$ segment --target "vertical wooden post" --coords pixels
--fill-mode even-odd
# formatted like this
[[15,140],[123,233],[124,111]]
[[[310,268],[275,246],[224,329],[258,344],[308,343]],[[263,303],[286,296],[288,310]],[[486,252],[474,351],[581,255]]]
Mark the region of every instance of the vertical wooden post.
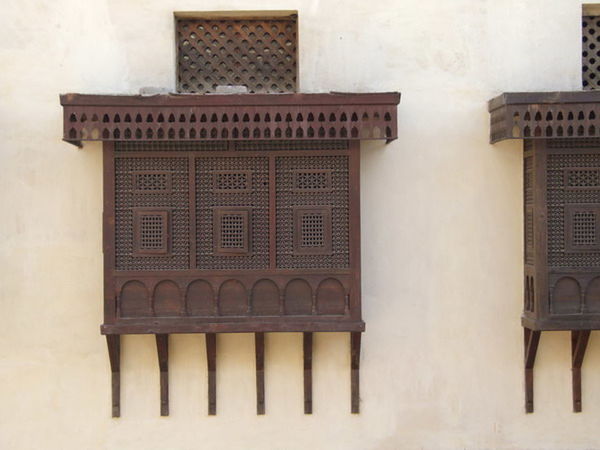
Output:
[[120,335],[106,335],[111,370],[112,402],[112,417],[120,417]]
[[359,381],[361,342],[361,332],[350,332],[351,348],[351,413],[358,414],[360,411],[359,401],[360,403],[360,385]]
[[524,355],[525,377],[525,407],[526,413],[532,413],[534,409],[533,372],[534,364],[540,337],[542,331],[532,330],[524,327]]
[[156,341],[158,360],[160,372],[160,412],[161,416],[169,416],[169,399],[168,376],[168,334],[155,334]]
[[312,364],[313,342],[313,332],[303,332],[303,344],[304,366],[304,414],[312,414]]
[[257,405],[257,414],[261,415],[265,414],[265,400],[264,371],[264,364],[265,352],[264,347],[265,333],[259,332],[261,333],[255,333],[255,345],[256,367],[256,383]]
[[207,364],[208,372],[208,415],[216,415],[216,333],[205,333],[206,345]]
[[575,412],[582,412],[582,397],[581,374],[581,369],[590,334],[590,330],[572,330],[571,335],[572,371],[573,411]]

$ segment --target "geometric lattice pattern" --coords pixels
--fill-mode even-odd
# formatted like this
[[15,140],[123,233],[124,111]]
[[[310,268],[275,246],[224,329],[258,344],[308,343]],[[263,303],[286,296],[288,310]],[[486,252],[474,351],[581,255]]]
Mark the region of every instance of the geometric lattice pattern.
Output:
[[322,214],[314,213],[304,213],[301,217],[301,223],[300,246],[303,247],[322,247],[325,245],[324,230],[324,217]]
[[528,152],[532,152],[530,148],[525,148],[524,169],[524,195],[525,217],[525,264],[534,264],[534,231],[533,208],[534,195],[533,182],[533,156]]
[[135,179],[134,182],[136,190],[141,191],[155,192],[156,191],[166,191],[170,189],[170,174],[166,173],[135,173],[134,175]]
[[140,231],[139,250],[159,250],[164,248],[164,235],[166,225],[164,220],[166,216],[151,214],[143,214],[140,218]]
[[[245,270],[256,269],[264,269],[269,267],[269,161],[267,157],[198,157],[196,161],[196,258],[197,268],[218,270],[239,269]],[[242,231],[240,217],[245,221]],[[225,230],[219,230],[225,225]]]
[[[141,157],[119,156],[123,153],[115,151],[115,234],[116,270],[181,270],[189,268],[189,180],[188,157]],[[147,214],[158,215],[160,210],[165,216],[163,226],[170,231],[170,239],[163,235],[164,250],[142,249],[141,219]],[[168,190],[139,190],[138,176],[154,172],[169,175],[167,184]],[[157,246],[158,235],[148,226],[145,233],[147,246]],[[137,238],[134,243],[134,230],[137,226]],[[116,142],[116,150],[120,148],[120,144]],[[145,222],[149,226],[150,222]]]
[[[339,156],[284,156],[275,158],[276,172],[276,223],[277,268],[285,269],[292,268],[349,268],[349,182],[348,157],[344,155]],[[327,171],[331,179],[329,190],[297,190],[297,173],[315,171]],[[308,214],[304,222],[302,214]]]
[[548,265],[552,268],[585,268],[600,267],[600,251],[598,247],[596,222],[597,218],[589,215],[596,215],[595,209],[600,203],[600,186],[580,188],[569,186],[570,182],[575,179],[569,174],[579,171],[597,170],[600,165],[600,156],[597,152],[583,153],[571,152],[573,153],[547,154],[547,208],[548,216],[547,225]]
[[250,181],[251,173],[246,171],[242,172],[214,172],[214,188],[217,190],[221,190],[232,191],[230,190],[244,191],[250,189]]
[[572,188],[583,188],[596,187],[600,188],[600,169],[572,169],[566,171],[567,187]]
[[221,232],[221,240],[220,244],[221,248],[230,249],[244,249],[246,246],[246,241],[245,236],[247,236],[246,223],[246,219],[243,214],[228,213],[221,216],[220,230]]
[[596,213],[588,211],[573,212],[573,219],[572,230],[573,234],[572,239],[574,245],[579,246],[592,246],[596,244],[597,238],[596,234],[597,222],[596,224],[597,218]]
[[246,86],[251,93],[282,93],[295,91],[297,83],[297,19],[294,15],[279,18],[246,20],[224,19],[197,19],[177,18],[176,23],[177,53],[177,91],[188,93],[214,93],[218,86],[227,85]]
[[300,190],[307,190],[311,191],[320,190],[327,190],[331,188],[331,172],[324,170],[316,170],[312,171],[296,171],[295,184],[295,189]]
[[600,16],[582,16],[582,80],[583,88],[587,90],[594,90],[599,89],[600,85]]

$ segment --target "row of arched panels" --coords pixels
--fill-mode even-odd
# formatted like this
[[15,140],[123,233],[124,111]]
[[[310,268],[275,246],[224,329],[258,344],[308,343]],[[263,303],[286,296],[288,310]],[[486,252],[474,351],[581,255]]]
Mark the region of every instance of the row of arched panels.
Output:
[[600,276],[593,278],[586,286],[582,286],[578,280],[570,276],[566,276],[559,279],[552,290],[551,301],[552,312],[556,314],[576,314],[584,312],[593,313],[600,313]]
[[498,108],[491,112],[492,140],[496,141],[508,138],[537,138],[560,137],[576,137],[583,138],[600,136],[600,112],[595,105],[575,104],[570,107],[564,105],[548,104],[529,104],[525,105],[514,105]]
[[364,125],[348,127],[343,126],[287,127],[251,127],[225,127],[221,128],[215,127],[148,127],[144,128],[136,127],[71,127],[66,138],[70,139],[93,140],[153,140],[157,139],[176,140],[215,139],[248,139],[309,138],[321,139],[328,138],[385,139],[393,138],[392,126],[381,127]]
[[346,312],[348,295],[342,284],[337,279],[327,278],[320,282],[314,292],[310,284],[305,280],[297,278],[290,280],[282,290],[271,279],[260,279],[248,289],[238,280],[232,279],[225,281],[216,290],[208,281],[199,279],[190,282],[184,290],[172,280],[162,280],[151,290],[140,280],[131,280],[124,284],[119,295],[119,316],[126,318],[155,316],[159,317],[185,316],[200,317],[223,316],[268,316],[291,315],[342,315]]
[[161,112],[152,108],[120,107],[115,111],[115,107],[65,106],[65,119],[64,138],[68,140],[149,140],[164,139],[168,140],[223,139],[288,139],[292,138],[315,139],[335,138],[360,139],[395,139],[397,132],[395,104],[372,106],[360,105],[313,106],[301,106],[239,107],[235,109],[228,107],[197,108],[193,107],[161,107]]

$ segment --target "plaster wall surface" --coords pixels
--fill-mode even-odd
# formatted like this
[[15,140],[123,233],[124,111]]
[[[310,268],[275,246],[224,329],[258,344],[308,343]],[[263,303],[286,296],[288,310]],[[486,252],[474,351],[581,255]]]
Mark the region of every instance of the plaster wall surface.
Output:
[[[377,1],[291,0],[144,0],[4,0],[0,17],[0,206],[0,449],[293,449],[516,448],[600,448],[597,426],[600,419],[600,343],[593,332],[583,368],[584,412],[571,413],[570,342],[567,332],[544,333],[540,344],[535,375],[536,413],[524,414],[522,362],[522,166],[520,141],[488,145],[489,119],[485,101],[504,91],[580,90],[581,2],[576,0],[381,0]],[[203,335],[178,335],[171,338],[170,384],[171,416],[159,417],[159,374],[152,336],[124,337],[122,361],[122,418],[110,418],[110,371],[105,341],[98,331],[102,320],[101,145],[88,142],[81,151],[61,141],[62,117],[58,93],[137,93],[140,86],[174,87],[173,10],[298,9],[300,37],[300,84],[303,92],[400,90],[399,139],[390,144],[364,142],[361,157],[364,321],[360,415],[350,415],[349,337],[345,334],[316,334],[314,356],[314,415],[303,415],[301,334],[268,334],[266,344],[266,416],[255,415],[253,335],[220,335],[218,357],[218,416],[207,417],[206,370]]]

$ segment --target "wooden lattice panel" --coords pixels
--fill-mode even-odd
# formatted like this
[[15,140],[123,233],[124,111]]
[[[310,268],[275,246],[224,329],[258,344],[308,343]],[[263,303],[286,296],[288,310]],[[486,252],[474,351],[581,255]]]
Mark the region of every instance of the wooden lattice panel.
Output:
[[582,83],[584,89],[595,90],[600,88],[600,16],[582,16]]
[[176,23],[177,49],[177,91],[188,93],[211,93],[216,91],[217,87],[226,85],[247,86],[249,93],[273,93],[296,92],[297,83],[297,15],[264,19],[218,18],[177,18]]

